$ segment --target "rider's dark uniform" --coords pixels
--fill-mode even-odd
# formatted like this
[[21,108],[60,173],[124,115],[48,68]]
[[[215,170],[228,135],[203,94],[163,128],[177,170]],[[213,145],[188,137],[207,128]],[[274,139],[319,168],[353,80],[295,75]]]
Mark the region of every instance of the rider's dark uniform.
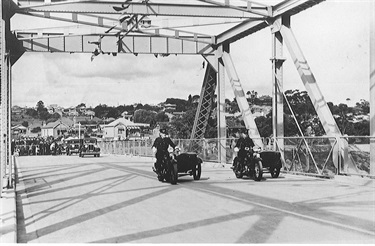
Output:
[[253,140],[248,136],[244,137],[246,138],[239,138],[239,140],[237,142],[235,147],[237,147],[239,149],[237,157],[239,162],[242,162],[246,155],[246,153],[245,148],[248,147],[252,150],[252,146],[253,148],[255,146]]
[[170,146],[174,148],[176,147],[176,146],[169,137],[161,138],[163,137],[159,137],[155,139],[155,140],[152,147],[155,147],[157,150],[155,157],[157,158],[155,165],[156,170],[159,170],[161,165],[162,160],[166,154],[167,156],[168,154],[168,147]]

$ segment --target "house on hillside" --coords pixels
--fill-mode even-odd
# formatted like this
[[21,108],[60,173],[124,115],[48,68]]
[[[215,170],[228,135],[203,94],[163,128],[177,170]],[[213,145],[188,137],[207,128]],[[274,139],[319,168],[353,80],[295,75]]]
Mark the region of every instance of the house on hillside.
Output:
[[144,133],[147,132],[150,126],[149,124],[139,123],[135,123],[131,121],[124,118],[119,118],[110,123],[105,125],[102,127],[103,133],[103,138],[108,139],[114,139],[118,140],[133,139],[148,137],[148,134]]
[[70,128],[71,127],[59,120],[57,121],[48,123],[47,125],[42,126],[41,131],[41,136],[44,137],[52,136],[56,138],[57,137],[62,136],[66,133],[67,133]]
[[17,115],[21,115],[25,110],[22,108],[16,105],[13,105],[11,110],[12,114]]
[[24,126],[20,124],[12,127],[11,128],[11,132],[12,138],[16,138],[21,136],[25,136],[27,132],[27,127]]

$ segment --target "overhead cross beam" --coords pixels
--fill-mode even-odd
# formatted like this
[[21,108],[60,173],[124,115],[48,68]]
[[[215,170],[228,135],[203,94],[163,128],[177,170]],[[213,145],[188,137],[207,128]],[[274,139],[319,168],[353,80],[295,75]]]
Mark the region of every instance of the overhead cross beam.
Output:
[[[178,40],[174,37],[167,37],[151,35],[127,35],[121,38],[113,34],[107,34],[65,35],[62,33],[58,34],[54,33],[44,33],[43,36],[39,36],[38,33],[18,33],[18,37],[26,51],[41,52],[55,52],[78,53],[92,53],[95,48],[94,43],[101,39],[101,50],[105,53],[123,53],[146,54],[159,54],[163,55],[174,54],[191,54],[212,55],[213,50],[210,43],[213,38],[210,37],[179,36]],[[120,46],[116,44],[120,41]]]
[[263,16],[267,16],[267,11],[261,14],[250,11],[231,8],[227,6],[201,5],[195,4],[177,4],[155,3],[145,3],[129,2],[129,7],[121,11],[117,11],[112,7],[117,6],[121,6],[121,2],[107,1],[66,1],[62,2],[58,2],[47,4],[41,4],[26,6],[22,6],[17,9],[17,13],[49,12],[52,13],[74,13],[97,14],[117,14],[122,13],[155,16],[171,16],[194,17],[223,18],[263,18]]

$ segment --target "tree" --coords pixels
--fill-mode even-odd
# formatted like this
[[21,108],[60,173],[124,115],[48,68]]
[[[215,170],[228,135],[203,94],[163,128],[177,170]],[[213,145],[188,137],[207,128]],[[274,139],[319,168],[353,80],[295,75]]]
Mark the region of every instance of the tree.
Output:
[[154,121],[156,114],[156,112],[142,109],[141,109],[134,111],[134,122],[141,123],[146,123],[150,124]]
[[37,110],[38,114],[43,111],[45,110],[44,102],[40,100],[41,101],[37,102],[36,108],[37,106],[36,112]]
[[192,109],[185,112],[182,117],[176,117],[172,118],[172,120],[170,124],[171,129],[170,130],[170,135],[174,138],[180,138],[185,139],[190,138],[194,122],[195,117],[196,109]]
[[109,117],[114,118],[118,118],[120,115],[121,114],[116,108],[110,107],[109,109],[108,107],[108,112],[106,116],[106,117],[111,118]]
[[[316,134],[319,133],[324,134],[324,130],[321,124],[318,124],[315,119],[318,117],[314,107],[306,91],[292,90],[286,90],[285,94],[290,105],[302,131],[304,131],[307,127],[311,126]],[[287,125],[285,120],[289,120],[290,119],[284,117],[284,125],[286,125],[286,129],[284,131],[285,136],[300,135],[298,129]],[[284,112],[292,117],[292,114],[290,111],[287,103],[284,98]],[[290,124],[296,124],[293,118],[290,118],[293,120],[293,123],[290,121]],[[294,130],[297,129],[297,132]]]
[[167,122],[169,121],[169,117],[167,116],[165,112],[162,111],[162,112],[157,113],[155,116],[155,122]]
[[27,127],[29,126],[29,123],[27,121],[23,121],[22,124],[22,126]]
[[81,103],[75,107],[78,108],[85,107],[86,109],[86,104],[84,103]]
[[107,117],[107,116],[109,109],[106,104],[100,104],[94,108],[93,111],[95,112],[95,116],[99,118],[102,118]]
[[370,111],[370,106],[369,101],[367,101],[363,99],[361,99],[359,103],[358,101],[356,104],[356,107],[360,108],[363,114],[368,114]]

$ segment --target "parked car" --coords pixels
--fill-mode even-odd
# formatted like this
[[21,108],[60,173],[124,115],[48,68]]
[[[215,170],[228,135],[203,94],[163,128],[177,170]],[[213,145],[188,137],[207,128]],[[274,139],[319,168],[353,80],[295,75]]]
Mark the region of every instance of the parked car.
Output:
[[69,155],[73,154],[74,153],[79,154],[80,150],[81,143],[80,139],[76,138],[72,139],[70,139],[66,140],[66,154]]
[[80,157],[84,157],[86,155],[92,155],[95,157],[100,157],[100,149],[98,145],[97,144],[97,139],[95,138],[85,138],[81,140],[81,145],[79,155]]

